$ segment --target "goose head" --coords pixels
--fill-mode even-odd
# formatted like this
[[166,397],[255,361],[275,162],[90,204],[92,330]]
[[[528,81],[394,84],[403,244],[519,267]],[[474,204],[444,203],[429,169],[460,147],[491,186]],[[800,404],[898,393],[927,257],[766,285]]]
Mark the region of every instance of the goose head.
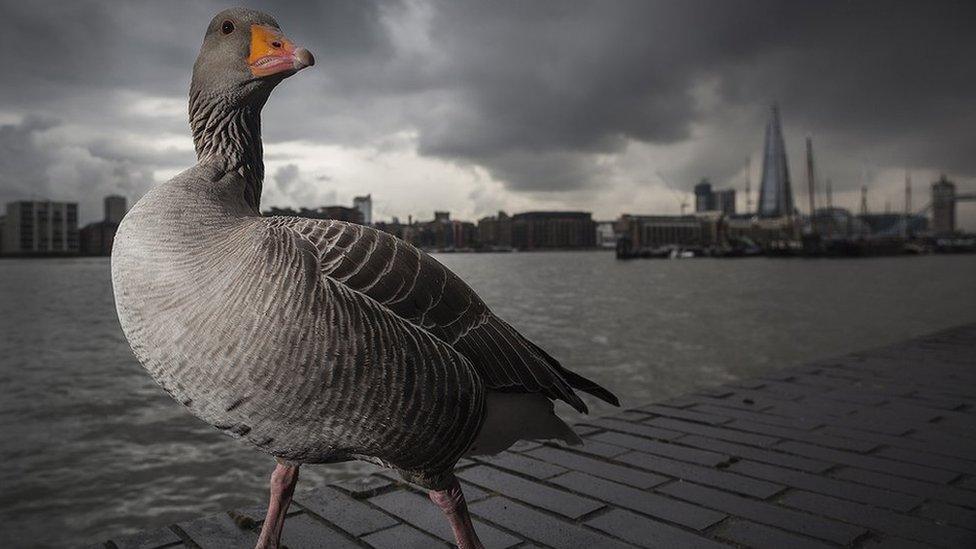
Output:
[[191,85],[191,95],[220,98],[234,106],[262,106],[275,86],[288,77],[314,64],[314,58],[308,50],[298,46],[285,36],[276,20],[269,15],[259,11],[239,7],[225,10],[217,14],[209,24],[198,56],[193,69]]

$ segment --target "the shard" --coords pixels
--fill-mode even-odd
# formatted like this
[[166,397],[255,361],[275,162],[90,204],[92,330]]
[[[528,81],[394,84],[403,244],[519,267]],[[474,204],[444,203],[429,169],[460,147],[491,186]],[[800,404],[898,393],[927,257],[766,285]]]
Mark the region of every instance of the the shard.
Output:
[[789,216],[795,211],[788,165],[780,121],[778,107],[773,105],[771,111],[770,118],[766,128],[763,167],[758,208],[758,216],[767,218]]

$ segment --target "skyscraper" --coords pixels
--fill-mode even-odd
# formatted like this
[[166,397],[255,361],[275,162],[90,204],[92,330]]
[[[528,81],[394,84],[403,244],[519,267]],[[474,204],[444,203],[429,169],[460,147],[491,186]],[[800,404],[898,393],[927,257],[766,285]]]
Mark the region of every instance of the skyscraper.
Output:
[[766,128],[762,176],[758,206],[758,213],[760,217],[780,217],[792,215],[794,207],[788,164],[779,115],[778,107],[774,104],[771,109],[771,115]]
[[3,249],[5,255],[70,255],[77,254],[79,250],[79,233],[77,225],[78,203],[68,202],[36,201],[16,201],[7,204],[3,236],[4,240]]
[[115,224],[119,224],[127,211],[127,202],[125,196],[115,195],[110,195],[105,197],[104,202],[104,221]]
[[354,197],[353,203],[353,207],[361,212],[362,216],[363,224],[368,225],[372,225],[372,205],[371,194],[366,194],[368,195]]

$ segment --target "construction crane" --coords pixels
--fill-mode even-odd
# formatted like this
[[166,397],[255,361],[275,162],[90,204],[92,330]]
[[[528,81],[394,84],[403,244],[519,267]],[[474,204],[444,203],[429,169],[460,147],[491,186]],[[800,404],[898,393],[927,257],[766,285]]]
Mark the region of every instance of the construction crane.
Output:
[[684,216],[686,208],[688,208],[689,204],[686,198],[686,194],[682,193],[675,188],[672,184],[670,180],[663,175],[660,171],[657,171],[656,174],[661,179],[677,198],[679,202],[681,215]]

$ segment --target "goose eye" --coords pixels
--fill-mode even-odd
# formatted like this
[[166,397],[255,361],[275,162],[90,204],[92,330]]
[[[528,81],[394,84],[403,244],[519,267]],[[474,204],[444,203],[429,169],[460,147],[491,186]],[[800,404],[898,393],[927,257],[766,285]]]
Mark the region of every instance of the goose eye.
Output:
[[221,32],[226,35],[234,31],[235,28],[233,23],[230,21],[223,21],[221,28]]

